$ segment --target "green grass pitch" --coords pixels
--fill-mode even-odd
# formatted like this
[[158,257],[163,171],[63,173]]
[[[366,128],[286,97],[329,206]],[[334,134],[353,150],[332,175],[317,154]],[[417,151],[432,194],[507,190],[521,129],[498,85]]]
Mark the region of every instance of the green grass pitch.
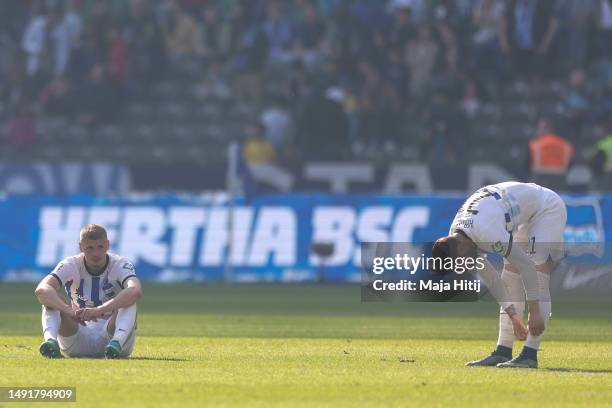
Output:
[[[0,284],[0,386],[76,386],[78,403],[53,403],[54,407],[166,407],[237,406],[261,407],[426,406],[491,406],[536,407],[612,406],[612,301],[579,301],[553,303],[553,314],[540,355],[540,370],[528,370],[463,367],[465,361],[483,356],[494,348],[497,335],[497,309],[493,303],[443,303],[361,304],[359,286],[232,285],[228,287],[195,284],[164,286],[145,283],[138,317],[139,329],[134,353],[130,359],[117,361],[78,359],[46,360],[39,355],[38,347],[41,341],[40,309],[33,295],[34,284]],[[1,407],[24,407],[28,404],[0,402]],[[522,344],[516,343],[515,354]]]

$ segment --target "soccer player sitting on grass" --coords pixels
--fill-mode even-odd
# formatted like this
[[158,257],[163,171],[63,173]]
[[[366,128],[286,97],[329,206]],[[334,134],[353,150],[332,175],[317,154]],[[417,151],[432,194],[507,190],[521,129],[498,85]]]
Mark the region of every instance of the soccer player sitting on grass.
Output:
[[[532,183],[506,182],[481,188],[469,197],[457,213],[447,236],[437,240],[432,250],[433,257],[474,257],[480,252],[496,253],[505,259],[501,278],[492,265],[485,260],[485,268],[478,272],[500,305],[499,334],[496,350],[490,355],[480,360],[469,362],[465,365],[529,368],[537,368],[537,353],[551,310],[551,303],[549,287],[550,273],[564,256],[563,239],[567,216],[566,208],[562,199],[553,191]],[[512,360],[512,348],[515,338],[523,340],[526,334],[526,341],[521,353]],[[523,333],[522,318],[525,306],[525,296],[529,307],[528,332]]]
[[[71,357],[96,357],[117,358],[129,356],[133,350],[136,332],[136,303],[141,296],[141,284],[135,273],[134,265],[125,258],[108,252],[109,246],[106,230],[101,225],[89,224],[81,229],[79,245],[81,253],[62,260],[49,275],[42,279],[34,292],[42,306],[42,322],[44,341],[40,347],[40,353],[47,358],[62,358],[61,352]],[[63,285],[70,298],[70,305],[58,291]]]

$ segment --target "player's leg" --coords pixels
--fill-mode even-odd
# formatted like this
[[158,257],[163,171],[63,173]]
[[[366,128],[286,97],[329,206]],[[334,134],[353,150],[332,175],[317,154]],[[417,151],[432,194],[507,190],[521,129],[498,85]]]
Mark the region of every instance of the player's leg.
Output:
[[[537,368],[537,352],[541,341],[543,337],[543,333],[538,336],[534,336],[529,332],[523,348],[520,354],[513,359],[505,363],[498,365],[498,367],[533,368]],[[550,292],[549,288],[550,274],[552,267],[552,263],[547,263],[536,266],[540,286],[539,295],[539,301],[540,311],[546,325],[550,316],[551,309]]]
[[[525,294],[522,280],[519,274],[511,264],[506,262],[502,271],[501,278],[506,286],[510,298],[508,301],[512,303],[518,316],[522,319],[524,314],[525,302]],[[524,339],[524,333],[522,338],[519,336],[512,320],[505,311],[500,309],[499,330],[496,353],[508,357],[512,358],[512,350],[514,341],[518,338]]]
[[[499,333],[496,348],[491,354],[482,359],[469,362],[465,365],[472,366],[495,366],[498,364],[506,362],[512,359],[512,350],[514,341],[517,337],[516,330],[512,321],[504,310],[500,307],[499,324]],[[506,301],[512,302],[517,314],[522,317],[524,312],[525,303],[524,302],[524,291],[521,277],[509,263],[504,263],[504,267],[501,276],[502,280],[506,286],[508,294],[511,298]]]
[[132,352],[135,337],[136,325],[136,304],[128,307],[119,309],[113,313],[112,317],[108,320],[106,330],[110,340],[105,349],[105,354],[107,358],[113,358],[126,357]]
[[[564,255],[563,244],[563,235],[567,217],[565,205],[561,199],[557,197],[551,204],[548,211],[529,226],[529,238],[527,250],[536,265],[539,282],[539,301],[540,311],[546,326],[551,315],[550,274],[562,259]],[[538,363],[538,349],[545,333],[535,336],[529,333],[522,351],[515,359],[500,365],[500,367],[537,368]]]
[[78,323],[67,314],[58,310],[43,306],[42,307],[42,324],[44,340],[39,349],[40,353],[44,356],[50,358],[58,358],[62,357],[60,350],[60,345],[58,341],[58,336],[69,337],[75,336],[78,331]]
[[[498,364],[506,362],[512,359],[512,353],[513,343],[516,338],[515,329],[512,321],[504,310],[500,306],[499,321],[499,331],[497,344],[495,350],[489,355],[479,360],[471,361],[465,364],[471,366],[495,366]],[[504,261],[504,266],[501,274],[501,278],[505,285],[510,299],[503,299],[507,301],[512,302],[517,313],[522,318],[524,311],[524,304],[525,295],[521,277],[508,261]],[[527,227],[520,226],[514,235],[514,242],[526,241],[528,231]]]

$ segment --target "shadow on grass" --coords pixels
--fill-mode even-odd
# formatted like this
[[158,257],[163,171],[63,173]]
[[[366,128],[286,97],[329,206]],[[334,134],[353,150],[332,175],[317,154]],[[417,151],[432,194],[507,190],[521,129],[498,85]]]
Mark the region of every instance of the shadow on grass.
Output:
[[126,360],[135,360],[156,361],[171,361],[175,362],[180,361],[184,362],[185,361],[191,361],[188,359],[182,358],[162,357],[154,357],[140,356],[138,357],[130,357]]
[[556,372],[581,373],[605,374],[612,374],[612,369],[589,369],[567,368],[559,367],[557,368],[544,368],[541,370]]
[[[133,357],[112,359],[112,360],[121,361],[137,360],[150,361],[162,361],[179,362],[192,361],[184,358],[162,357],[155,357],[139,356],[137,357]],[[109,360],[102,357],[75,356],[68,358],[68,360]],[[67,358],[63,357],[62,360]]]

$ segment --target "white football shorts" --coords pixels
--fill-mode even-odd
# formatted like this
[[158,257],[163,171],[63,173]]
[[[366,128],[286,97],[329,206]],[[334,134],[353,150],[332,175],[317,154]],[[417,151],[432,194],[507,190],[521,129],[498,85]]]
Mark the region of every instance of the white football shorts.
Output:
[[567,211],[565,203],[557,194],[550,190],[544,190],[548,192],[543,199],[544,204],[544,209],[536,213],[529,222],[518,226],[517,230],[513,236],[513,245],[518,245],[529,255],[536,265],[541,265],[550,259],[554,262],[562,260],[565,256],[564,243],[564,231],[566,226],[567,216]]
[[[104,357],[104,348],[110,341],[112,336],[108,334],[107,329],[110,318],[108,320],[100,319],[86,322],[86,326],[78,325],[78,331],[73,335],[68,337],[58,336],[58,341],[61,351],[66,355],[70,357],[91,357],[95,358]],[[134,346],[136,334],[136,329],[134,328],[127,339],[122,349],[121,357],[127,357],[132,353]]]

